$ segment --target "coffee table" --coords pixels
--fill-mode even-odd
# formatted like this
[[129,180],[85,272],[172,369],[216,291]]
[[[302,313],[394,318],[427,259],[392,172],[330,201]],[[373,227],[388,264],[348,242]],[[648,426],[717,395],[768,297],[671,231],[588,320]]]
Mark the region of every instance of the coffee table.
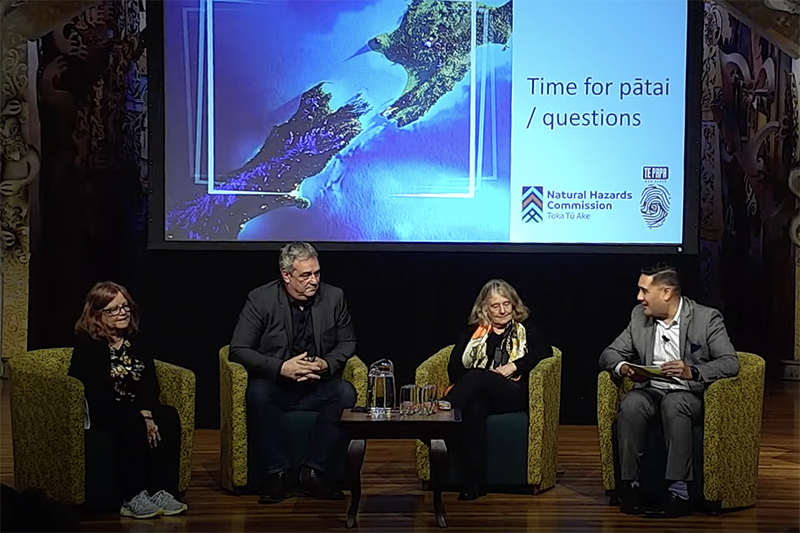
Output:
[[395,411],[390,418],[372,418],[366,413],[345,410],[341,417],[342,427],[350,441],[348,449],[347,477],[351,492],[351,502],[347,518],[346,525],[349,529],[355,526],[361,494],[361,471],[368,439],[418,439],[429,444],[430,448],[431,482],[434,500],[434,511],[438,526],[443,528],[447,527],[444,508],[441,497],[442,487],[446,481],[448,473],[447,448],[445,442],[454,432],[461,420],[460,413],[456,409],[445,411],[438,411],[431,415],[401,415]]

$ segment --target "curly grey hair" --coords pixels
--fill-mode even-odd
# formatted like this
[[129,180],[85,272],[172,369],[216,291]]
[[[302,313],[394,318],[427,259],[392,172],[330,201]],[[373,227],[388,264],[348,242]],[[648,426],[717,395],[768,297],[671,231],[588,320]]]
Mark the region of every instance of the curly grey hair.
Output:
[[281,249],[279,259],[279,266],[280,270],[289,273],[293,272],[293,265],[296,260],[304,261],[313,258],[318,258],[318,254],[314,247],[308,243],[304,242],[295,242],[286,245]]

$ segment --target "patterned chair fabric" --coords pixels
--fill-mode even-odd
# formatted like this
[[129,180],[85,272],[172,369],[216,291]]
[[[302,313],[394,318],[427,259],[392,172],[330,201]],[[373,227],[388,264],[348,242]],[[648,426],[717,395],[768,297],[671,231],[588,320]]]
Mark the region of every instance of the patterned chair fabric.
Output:
[[[11,410],[15,488],[20,491],[30,488],[42,489],[49,496],[61,502],[77,505],[85,503],[85,481],[84,388],[80,381],[67,375],[73,348],[57,348],[32,351],[13,357],[9,362],[11,381]],[[156,360],[156,372],[161,390],[160,402],[176,409],[179,415],[182,429],[180,454],[179,491],[184,492],[190,484],[195,415],[195,375],[189,370]]]
[[[534,493],[546,490],[554,486],[556,479],[558,428],[560,407],[561,367],[562,354],[558,348],[553,347],[553,356],[542,360],[531,372],[529,378],[529,397],[527,459],[527,484],[533,488]],[[453,345],[442,349],[425,361],[417,368],[415,382],[417,386],[433,384],[440,391],[445,390],[450,384],[447,368]],[[418,478],[425,482],[430,481],[429,447],[421,441],[417,441],[416,456]],[[495,417],[503,417],[508,415],[490,415],[488,423]],[[491,448],[487,451],[492,454]]]
[[[711,384],[704,393],[703,450],[703,497],[706,502],[721,509],[741,508],[754,505],[757,485],[764,387],[765,363],[761,357],[749,353],[737,352],[740,363],[740,370],[738,376],[717,381]],[[614,448],[612,432],[622,396],[633,387],[633,382],[627,378],[620,380],[613,378],[606,370],[598,375],[598,395],[597,404],[599,441],[601,453],[601,474],[604,487],[611,494],[615,489]]]
[[[220,382],[220,463],[222,488],[234,492],[238,492],[248,485],[248,446],[246,396],[248,380],[247,372],[243,365],[228,360],[229,346],[225,346],[219,350]],[[367,367],[357,356],[353,356],[347,362],[342,375],[342,379],[352,384],[357,392],[357,406],[365,406],[367,391]]]

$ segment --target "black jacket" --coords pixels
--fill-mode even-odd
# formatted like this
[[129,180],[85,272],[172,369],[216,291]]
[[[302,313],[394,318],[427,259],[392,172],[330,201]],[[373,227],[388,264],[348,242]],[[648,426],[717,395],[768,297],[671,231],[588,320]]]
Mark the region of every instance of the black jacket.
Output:
[[92,425],[103,426],[109,425],[119,414],[119,409],[129,409],[133,412],[144,410],[153,410],[159,403],[160,388],[156,377],[154,360],[147,353],[139,351],[135,336],[129,339],[131,345],[127,350],[127,355],[144,363],[141,379],[135,387],[135,399],[129,400],[117,401],[111,374],[111,364],[110,349],[107,341],[93,339],[85,335],[78,335],[70,364],[68,374],[83,382],[85,395],[89,408],[89,413]]
[[[292,315],[288,296],[280,279],[251,291],[239,318],[231,340],[229,359],[244,366],[250,377],[277,379],[283,362],[297,355],[292,353]],[[328,365],[328,375],[335,376],[341,373],[347,361],[355,353],[356,339],[354,330],[342,290],[322,282],[311,304],[314,339],[318,356],[324,357]]]

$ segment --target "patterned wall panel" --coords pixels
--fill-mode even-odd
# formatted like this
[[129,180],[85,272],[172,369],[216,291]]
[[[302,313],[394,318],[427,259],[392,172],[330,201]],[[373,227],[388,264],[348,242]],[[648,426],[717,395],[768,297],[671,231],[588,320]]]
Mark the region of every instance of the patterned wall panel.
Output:
[[26,350],[28,302],[28,266],[30,255],[28,190],[31,183],[38,178],[40,165],[39,153],[30,137],[29,110],[30,94],[28,80],[28,40],[23,36],[8,30],[2,23],[6,21],[5,16],[0,24],[3,36],[0,48],[0,155],[0,243],[2,250],[3,285],[2,290],[2,354],[4,360]]
[[[705,298],[723,310],[742,349],[760,350],[767,359],[785,358],[793,348],[789,332],[792,322],[784,319],[794,311],[794,247],[788,236],[789,225],[795,210],[795,199],[788,189],[788,172],[797,165],[797,103],[791,94],[797,87],[792,72],[795,60],[775,42],[773,28],[753,28],[737,9],[730,9],[727,4],[708,1],[704,5],[704,28],[702,84],[701,214],[701,269]],[[787,13],[777,18],[788,20],[797,16]]]

